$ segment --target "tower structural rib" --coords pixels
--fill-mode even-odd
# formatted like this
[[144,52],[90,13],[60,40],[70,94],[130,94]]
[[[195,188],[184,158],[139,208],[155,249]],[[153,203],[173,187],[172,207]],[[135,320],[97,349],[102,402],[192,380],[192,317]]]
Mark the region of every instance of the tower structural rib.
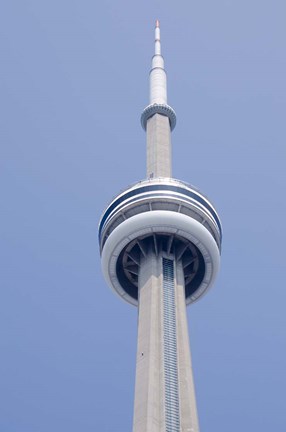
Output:
[[214,281],[219,269],[222,234],[221,222],[213,205],[200,191],[188,184],[171,177],[171,133],[176,123],[175,111],[167,104],[167,81],[163,58],[161,52],[160,22],[156,21],[155,32],[155,48],[150,75],[150,100],[141,117],[141,124],[146,131],[147,141],[147,179],[139,182],[118,194],[105,210],[99,223],[99,240],[103,273],[108,284],[114,292],[124,300],[138,307],[138,337],[135,392],[133,432],[195,432],[199,430],[185,306],[196,301],[209,290]]

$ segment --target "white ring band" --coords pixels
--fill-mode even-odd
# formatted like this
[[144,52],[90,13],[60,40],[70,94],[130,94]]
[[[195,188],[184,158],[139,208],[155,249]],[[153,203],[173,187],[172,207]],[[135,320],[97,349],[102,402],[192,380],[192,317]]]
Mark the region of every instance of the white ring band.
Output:
[[120,254],[124,247],[136,238],[154,233],[172,234],[176,234],[188,240],[198,247],[204,258],[206,268],[204,277],[200,286],[191,296],[186,299],[187,304],[192,303],[208,291],[214,281],[220,265],[220,253],[217,245],[214,239],[208,230],[198,221],[183,214],[165,210],[161,211],[154,211],[138,214],[123,222],[110,234],[103,248],[101,261],[103,273],[107,283],[113,291],[123,299],[136,306],[138,302],[124,291],[117,278],[116,267],[117,261]]

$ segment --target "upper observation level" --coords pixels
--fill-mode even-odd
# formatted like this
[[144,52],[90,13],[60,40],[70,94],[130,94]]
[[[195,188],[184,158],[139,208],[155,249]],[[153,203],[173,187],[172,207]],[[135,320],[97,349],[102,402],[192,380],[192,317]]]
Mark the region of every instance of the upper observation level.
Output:
[[195,187],[182,181],[172,178],[156,178],[143,180],[122,190],[110,203],[104,212],[100,221],[99,228],[99,236],[100,248],[102,249],[107,239],[114,229],[122,222],[137,214],[157,210],[170,210],[175,211],[192,216],[197,220],[203,223],[212,235],[219,248],[221,244],[222,229],[219,217],[213,205],[207,197]]

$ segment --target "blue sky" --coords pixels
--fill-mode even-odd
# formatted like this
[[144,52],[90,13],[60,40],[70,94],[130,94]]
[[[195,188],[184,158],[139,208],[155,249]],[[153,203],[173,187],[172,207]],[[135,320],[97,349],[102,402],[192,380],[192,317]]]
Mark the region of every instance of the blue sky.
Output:
[[221,272],[215,286],[205,298],[188,309],[189,323],[201,432],[286,431],[285,395],[286,329],[285,250],[285,110],[286,38],[284,1],[153,1],[29,0],[11,0],[2,6],[0,33],[2,61],[0,76],[1,195],[0,354],[0,432],[93,432],[132,431],[137,319],[136,309],[120,301],[106,286],[101,273],[97,239],[97,224],[107,202],[121,189],[145,176],[145,137],[140,125],[140,115],[148,100],[148,75],[153,47],[154,19],[160,18],[163,49],[168,75],[169,102],[177,112],[178,121],[173,136],[173,176],[197,185],[215,203],[222,220],[224,231]]

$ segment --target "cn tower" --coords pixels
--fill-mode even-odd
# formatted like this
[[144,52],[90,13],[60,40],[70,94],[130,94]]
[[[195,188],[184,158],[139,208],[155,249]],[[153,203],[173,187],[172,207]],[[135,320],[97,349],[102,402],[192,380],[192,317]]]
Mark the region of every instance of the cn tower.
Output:
[[117,195],[103,213],[99,226],[99,239],[102,267],[107,284],[122,299],[138,308],[138,335],[133,432],[198,432],[199,430],[187,322],[186,306],[198,300],[211,288],[219,269],[222,234],[220,219],[212,203],[197,189],[182,181],[172,178],[171,133],[176,124],[176,113],[167,102],[167,81],[161,49],[159,21],[155,22],[155,47],[150,74],[150,102],[141,115],[141,123],[147,137],[147,175],[145,180],[140,181]]

